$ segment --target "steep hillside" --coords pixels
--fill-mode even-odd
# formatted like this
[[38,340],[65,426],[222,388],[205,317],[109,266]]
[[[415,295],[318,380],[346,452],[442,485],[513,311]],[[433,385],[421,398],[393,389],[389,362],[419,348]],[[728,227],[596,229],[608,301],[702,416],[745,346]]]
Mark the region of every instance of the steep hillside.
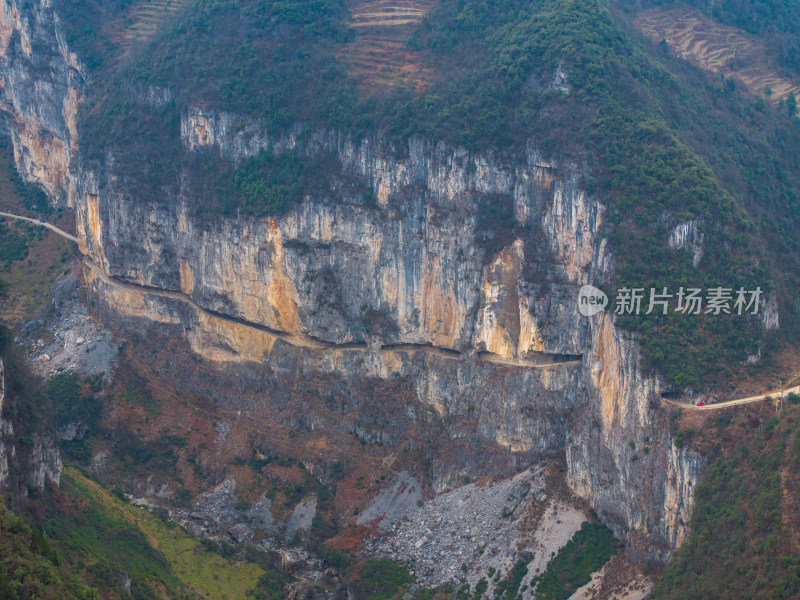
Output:
[[[717,401],[797,374],[800,324],[800,156],[800,121],[786,105],[769,103],[725,74],[700,68],[641,30],[640,8],[604,0],[446,0],[437,3],[279,0],[24,3],[4,0],[0,17],[0,102],[21,177],[40,184],[56,206],[74,206],[80,276],[20,334],[41,373],[52,377],[37,393],[61,400],[52,412],[63,456],[98,476],[98,488],[72,474],[64,487],[88,504],[106,506],[118,526],[143,522],[104,490],[108,485],[204,542],[170,536],[161,521],[148,521],[179,556],[158,575],[176,595],[193,583],[179,550],[233,552],[259,547],[279,555],[286,579],[262,581],[264,592],[334,599],[358,589],[366,596],[564,597],[579,587],[648,590],[648,580],[629,565],[665,564],[689,537],[693,506],[709,489],[697,485],[714,453],[691,443],[672,402]],[[578,294],[596,285],[612,299],[607,310],[587,316]],[[4,231],[6,259],[18,264],[27,241]],[[750,58],[772,62],[775,78],[792,79],[767,44]],[[677,309],[688,287],[702,292],[701,310]],[[642,291],[640,310],[623,311],[617,303],[632,288]],[[734,298],[760,292],[755,310],[737,310]],[[80,369],[100,353],[88,379],[58,369]],[[667,291],[668,310],[648,300]],[[98,573],[126,569],[107,560]]]
[[[131,506],[120,492],[109,492],[71,466],[62,467],[61,454],[69,461],[87,460],[86,447],[109,433],[100,427],[101,406],[89,388],[97,387],[97,380],[82,380],[73,374],[56,375],[45,384],[29,372],[25,359],[12,345],[9,329],[0,328],[0,492],[0,597],[12,599],[45,598],[241,598],[248,595],[268,600],[277,599],[284,578],[274,570],[276,557],[252,550],[240,557],[224,556],[215,545],[205,546],[173,523],[165,523],[161,516],[140,507]],[[14,508],[15,515],[6,510],[6,504]]]
[[[68,242],[44,228],[0,216],[0,263],[4,267],[0,277],[0,322],[19,328],[48,302],[51,288],[57,276],[63,273],[68,259],[74,250]],[[46,216],[62,228],[70,229],[74,228],[74,218],[69,211],[52,209],[41,189],[33,185],[23,183],[14,169],[13,151],[6,138],[4,147],[0,148],[0,211],[32,217]]]
[[356,31],[354,40],[342,47],[339,55],[351,76],[358,80],[368,93],[384,93],[396,86],[405,86],[414,89],[424,88],[427,78],[420,55],[407,45],[407,40],[432,7],[432,2],[417,0],[380,0],[372,2],[352,3],[349,26]]
[[712,72],[734,77],[745,84],[751,93],[783,104],[791,93],[796,97],[800,90],[798,82],[781,76],[767,55],[765,42],[754,36],[749,36],[743,31],[715,24],[700,13],[684,9],[676,9],[669,11],[652,10],[639,15],[636,20],[637,26],[656,43],[664,42],[680,56]]
[[0,594],[3,598],[14,599],[31,598],[75,600],[93,600],[99,597],[96,592],[81,585],[65,567],[60,556],[53,548],[41,532],[28,526],[22,518],[11,515],[0,501]]
[[[325,2],[292,10],[289,2],[273,5],[246,2],[234,8],[199,2],[188,11],[182,26],[169,29],[140,58],[100,70],[83,121],[86,156],[97,156],[113,147],[119,173],[131,173],[137,199],[151,198],[155,188],[176,186],[178,171],[204,183],[192,201],[208,215],[235,211],[238,195],[241,208],[254,212],[243,195],[226,182],[248,176],[256,186],[273,186],[282,199],[255,210],[277,215],[305,192],[274,180],[294,176],[279,165],[250,165],[246,176],[225,160],[184,157],[177,132],[178,117],[194,103],[254,118],[272,135],[282,136],[294,126],[328,128],[358,136],[377,128],[401,139],[414,135],[465,145],[468,149],[512,151],[535,139],[540,150],[591,166],[584,176],[587,189],[610,207],[608,233],[617,266],[612,278],[602,283],[612,290],[628,287],[676,289],[685,283],[704,289],[716,286],[762,290],[778,299],[786,331],[793,336],[796,321],[794,259],[765,261],[762,234],[752,226],[763,217],[782,223],[782,246],[789,244],[794,208],[779,196],[766,210],[759,198],[765,191],[749,165],[760,156],[736,156],[732,144],[723,151],[726,169],[740,172],[734,179],[715,167],[717,149],[706,140],[687,139],[683,127],[723,137],[735,131],[757,145],[765,130],[752,121],[760,119],[788,145],[799,133],[778,114],[760,109],[756,118],[750,101],[676,67],[652,48],[631,37],[602,3],[525,4],[508,0],[492,6],[448,1],[429,12],[426,6],[382,9]],[[645,364],[679,389],[723,382],[736,365],[763,348],[763,326],[748,318],[675,317],[671,314],[619,320],[621,324],[644,334]],[[703,261],[665,244],[672,229],[695,222],[703,239]],[[216,50],[213,40],[225,38],[238,48],[235,59]],[[383,38],[369,33],[372,16],[386,13],[412,16],[374,21]],[[780,154],[778,170],[792,174],[792,154]],[[242,30],[235,14],[249,14],[254,26]],[[712,347],[723,350],[722,361],[707,360]],[[124,95],[113,91],[121,85],[143,91]],[[152,156],[145,172],[140,169],[142,153]],[[393,35],[392,52],[379,49]],[[798,183],[791,174],[786,187],[796,190]],[[358,86],[373,89],[383,80],[379,96]],[[154,61],[148,56],[170,56],[168,61]],[[381,52],[393,59],[384,64]]]
[[675,5],[689,5],[721,24],[736,28],[749,34],[756,36],[766,44],[770,58],[778,64],[785,75],[796,77],[800,72],[800,43],[798,39],[800,32],[800,15],[794,0],[727,0],[718,4],[710,4],[699,0],[677,3],[670,0],[648,0],[636,3],[637,6],[646,5],[668,6]]
[[798,423],[800,397],[792,396],[777,415],[772,406],[742,410],[727,410],[712,418],[683,424],[681,439],[688,439],[715,457],[695,491],[696,504],[691,534],[654,592],[653,598],[744,598],[783,599],[796,598],[800,584],[800,561],[798,557],[798,534],[800,526],[800,511],[798,506],[800,441]]

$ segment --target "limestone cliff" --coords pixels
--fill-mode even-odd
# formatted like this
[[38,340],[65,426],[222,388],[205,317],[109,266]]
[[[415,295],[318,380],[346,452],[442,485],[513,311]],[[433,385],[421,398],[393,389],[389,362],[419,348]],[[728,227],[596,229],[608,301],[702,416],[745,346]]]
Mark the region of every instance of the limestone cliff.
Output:
[[11,423],[3,418],[3,407],[5,400],[5,375],[4,360],[0,356],[0,488],[7,487],[9,479],[9,458],[13,459],[15,455],[15,448],[11,442],[13,435],[13,427]]
[[[31,180],[41,182],[56,202],[75,203],[88,287],[104,313],[177,327],[197,352],[212,361],[248,361],[298,373],[335,373],[351,379],[409,377],[419,398],[441,414],[460,414],[476,420],[481,436],[509,449],[518,468],[555,450],[566,448],[569,484],[621,535],[629,535],[640,557],[666,558],[686,533],[693,487],[703,464],[690,451],[673,448],[665,414],[659,406],[660,382],[640,371],[637,343],[618,329],[610,316],[581,317],[576,304],[579,286],[608,282],[614,261],[599,233],[605,209],[579,185],[586,169],[563,159],[545,160],[532,141],[522,155],[476,154],[415,137],[400,149],[378,133],[356,142],[346,133],[322,130],[271,137],[260,123],[191,106],[182,117],[181,136],[185,153],[211,147],[231,159],[292,148],[305,156],[328,152],[336,158],[331,177],[373,190],[375,201],[344,186],[304,198],[282,217],[265,219],[207,218],[199,214],[189,185],[150,203],[137,200],[111,167],[81,165],[77,154],[74,107],[83,87],[79,66],[62,42],[57,18],[44,1],[23,11],[15,0],[4,2],[0,25],[5,52],[1,66],[4,105],[20,171]],[[507,242],[496,248],[485,242],[486,210],[499,203],[509,203],[516,223]],[[459,469],[437,468],[436,489],[444,490],[456,484]]]
[[68,50],[59,26],[59,18],[51,9],[49,0],[20,3],[15,1],[3,0],[0,4],[0,112],[14,144],[16,168],[28,180],[42,186],[56,204],[74,206],[74,179],[70,174],[77,138],[77,107],[84,85],[82,72],[76,55]]
[[26,497],[30,488],[44,488],[47,483],[58,485],[60,480],[62,465],[60,453],[52,437],[39,421],[38,417],[21,404],[33,402],[32,398],[26,396],[27,390],[20,394],[20,390],[25,384],[7,381],[7,377],[17,375],[12,365],[7,374],[6,365],[6,357],[0,354],[0,492],[4,493],[10,491],[13,496]]

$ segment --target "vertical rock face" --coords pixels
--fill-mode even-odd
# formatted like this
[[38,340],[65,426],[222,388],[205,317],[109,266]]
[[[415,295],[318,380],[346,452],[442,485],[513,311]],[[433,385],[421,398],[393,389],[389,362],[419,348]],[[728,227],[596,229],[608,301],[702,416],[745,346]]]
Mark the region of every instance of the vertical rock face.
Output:
[[10,442],[13,435],[13,428],[10,422],[3,418],[3,409],[5,398],[5,373],[4,360],[0,356],[0,488],[4,488],[8,486],[9,472],[9,465],[8,460],[14,456],[14,447]]
[[699,228],[699,224],[695,221],[687,221],[676,226],[670,233],[668,240],[668,247],[675,249],[688,249],[692,254],[692,261],[694,266],[697,267],[702,259],[704,235]]
[[776,331],[780,329],[780,323],[778,306],[777,297],[772,293],[767,299],[764,308],[762,319],[765,325],[766,331]]
[[[21,3],[14,0],[1,0],[0,5],[0,124],[12,139],[16,166],[21,175],[27,180],[41,185],[56,205],[75,205],[74,180],[70,173],[77,136],[76,120],[77,108],[83,84],[76,56],[68,51],[58,28],[58,18],[51,8],[49,0],[43,0]],[[30,475],[28,483],[41,487],[47,479],[58,484],[61,468],[60,455],[51,438],[37,437],[31,455],[22,457],[14,442],[14,428],[11,421],[3,418],[3,407],[15,399],[6,396],[5,373],[0,356],[0,488],[9,486],[9,463],[23,461],[18,465],[19,470]]]
[[587,499],[615,530],[630,530],[629,541],[641,555],[658,560],[684,540],[691,507],[692,490],[704,465],[700,456],[692,450],[674,448],[670,429],[663,412],[656,410],[660,392],[657,380],[647,378],[638,371],[639,357],[637,345],[615,328],[610,317],[601,312],[593,331],[591,349],[584,357],[588,372],[590,402],[595,409],[577,420],[571,433],[577,441],[566,448],[571,485],[577,494]]
[[[31,430],[36,428],[36,424],[17,420],[17,435],[32,439],[32,442],[15,440],[15,431],[14,424],[4,413],[3,409],[20,400],[9,393],[13,388],[10,384],[7,388],[5,362],[4,356],[0,356],[0,489],[9,488],[15,489],[22,496],[27,495],[28,486],[42,488],[48,483],[59,485],[62,466],[60,453],[51,436],[38,433],[30,434]],[[15,472],[21,475],[20,480],[12,480],[11,473],[12,467]]]
[[29,484],[38,488],[44,488],[47,483],[58,486],[60,482],[60,477],[62,469],[62,463],[59,451],[52,437],[38,434],[34,436],[32,453],[30,459],[29,480]]
[[58,26],[58,18],[52,10],[48,0],[43,0],[20,3],[14,0],[1,0],[0,8],[0,110],[12,139],[17,170],[28,180],[40,184],[56,204],[74,206],[75,198],[70,169],[77,138],[77,106],[83,87],[83,80],[77,58],[67,48]]
[[5,371],[4,362],[1,356],[0,359],[0,418],[3,413],[3,405],[5,398]]
[[[44,1],[22,11],[16,1],[4,2],[0,30],[5,49],[0,69],[3,104],[21,173],[42,183],[58,203],[74,202],[89,288],[107,313],[180,327],[196,352],[213,361],[253,361],[302,374],[335,373],[351,379],[409,377],[419,398],[442,415],[457,414],[475,420],[479,435],[509,449],[519,466],[566,447],[569,483],[621,535],[629,535],[642,557],[666,558],[685,533],[692,490],[702,464],[690,452],[672,447],[668,426],[658,406],[659,381],[640,372],[637,344],[616,328],[610,315],[580,316],[576,302],[580,285],[608,281],[614,264],[599,233],[604,208],[581,190],[582,166],[545,160],[532,143],[522,155],[477,154],[416,138],[399,148],[377,134],[356,143],[347,134],[325,131],[271,137],[260,123],[191,107],[182,118],[181,133],[186,153],[209,147],[236,161],[262,150],[334,155],[336,165],[329,174],[335,181],[356,181],[356,187],[332,186],[329,192],[304,198],[278,219],[203,218],[188,186],[157,202],[138,202],[111,171],[77,166],[74,104],[81,94],[80,68],[62,43],[57,19]],[[453,469],[438,469],[436,488],[443,491],[456,483]],[[507,207],[516,225],[499,231],[492,219]],[[45,479],[58,471],[53,461],[41,471]],[[357,190],[372,189],[374,200]]]

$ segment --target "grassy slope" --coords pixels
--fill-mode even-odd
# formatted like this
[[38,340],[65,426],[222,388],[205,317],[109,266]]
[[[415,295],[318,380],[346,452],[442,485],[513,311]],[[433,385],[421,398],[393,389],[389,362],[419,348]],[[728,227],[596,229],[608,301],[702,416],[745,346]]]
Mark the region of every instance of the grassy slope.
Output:
[[31,598],[38,598],[42,600],[90,600],[99,598],[95,592],[79,583],[73,574],[69,573],[60,556],[40,532],[28,526],[22,518],[11,514],[0,500],[0,597],[10,600],[25,600]]
[[[203,597],[224,599],[243,598],[247,592],[254,590],[260,577],[265,574],[264,570],[252,563],[229,560],[209,551],[198,541],[192,538],[177,526],[169,526],[153,513],[138,507],[128,506],[74,469],[68,468],[65,472],[65,479],[77,496],[119,523],[127,522],[138,528],[155,554],[160,554],[166,562],[169,575],[163,575],[165,581],[177,588],[184,587]],[[176,585],[175,579],[181,582]]]
[[44,523],[45,529],[70,563],[76,566],[84,579],[107,592],[119,590],[122,573],[131,578],[132,593],[135,598],[165,597],[174,598],[242,598],[254,590],[265,572],[258,564],[227,559],[209,550],[178,527],[167,525],[156,515],[144,509],[128,505],[73,468],[66,467],[63,474],[62,488],[53,501],[46,502],[47,517]]
[[119,510],[104,504],[81,479],[71,476],[67,468],[62,479],[61,490],[51,498],[43,498],[45,515],[43,527],[53,542],[80,577],[112,597],[123,596],[124,579],[130,578],[131,595],[135,598],[196,598],[200,596],[181,583],[164,556],[151,545],[144,533]]
[[[135,598],[242,598],[252,591],[265,600],[280,597],[281,579],[261,567],[267,563],[258,553],[247,553],[247,560],[231,560],[209,549],[176,526],[167,525],[153,513],[128,505],[71,467],[65,467],[59,489],[28,489],[29,498],[14,507],[43,529],[74,576],[98,589],[105,598],[125,597],[124,581],[130,579],[130,595]],[[100,408],[90,391],[91,386],[73,375],[62,374],[43,384],[27,371],[25,360],[13,346],[13,331],[0,326],[0,352],[5,364],[5,394],[3,418],[13,422],[16,460],[10,461],[11,484],[14,489],[28,481],[23,470],[31,453],[34,434],[49,434],[62,423],[82,420],[94,435],[98,435],[97,424]],[[27,583],[21,583],[19,574],[9,570],[4,576],[0,568],[0,590],[6,584],[28,590],[41,576],[53,580],[53,591],[59,590],[61,569],[39,565],[33,557],[10,555],[7,566],[24,561],[31,574]],[[74,453],[82,449],[70,442],[63,442],[64,449]],[[25,533],[14,521],[9,527],[14,531]],[[26,591],[20,598],[34,597]],[[40,541],[41,548],[48,548],[46,542]],[[50,560],[58,568],[59,559]]]

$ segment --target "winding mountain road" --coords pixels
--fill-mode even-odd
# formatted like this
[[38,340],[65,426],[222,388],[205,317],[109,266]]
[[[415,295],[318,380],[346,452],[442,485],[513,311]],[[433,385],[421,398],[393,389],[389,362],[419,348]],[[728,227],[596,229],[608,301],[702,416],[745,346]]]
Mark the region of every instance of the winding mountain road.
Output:
[[[86,256],[85,264],[105,283],[112,286],[184,302],[188,304],[194,309],[211,317],[263,331],[293,346],[316,350],[367,351],[369,347],[364,343],[336,343],[317,339],[306,335],[300,336],[267,327],[263,325],[207,309],[199,305],[189,296],[181,292],[131,283],[109,276]],[[539,357],[539,361],[533,360],[506,358],[497,354],[486,352],[480,352],[476,354],[480,361],[510,367],[542,369],[581,363],[581,359],[558,360],[556,355],[548,362],[541,360],[551,356],[543,352]],[[405,343],[403,344],[385,344],[380,347],[380,353],[413,353],[420,352],[441,358],[457,360],[465,354],[453,349],[418,343]]]
[[[363,343],[337,344],[304,336],[298,336],[203,308],[187,295],[180,292],[136,284],[112,277],[85,256],[85,264],[108,285],[131,289],[144,293],[181,301],[212,317],[229,321],[270,333],[290,345],[317,350],[342,350],[365,351],[368,347]],[[686,402],[663,398],[663,402],[688,410],[705,411],[718,410],[734,406],[758,402],[771,398],[775,399],[792,393],[800,394],[800,385],[794,387],[774,390],[758,395],[717,403],[699,406]],[[582,363],[579,358],[549,362],[536,362],[531,360],[507,358],[486,351],[478,353],[479,359],[485,362],[506,366],[528,368],[548,368]],[[457,359],[461,357],[461,353],[456,350],[423,344],[396,344],[382,346],[380,352],[423,352],[444,358]],[[73,242],[78,243],[78,238],[51,224],[40,220],[0,211],[0,217],[7,217],[32,223],[44,227]]]
[[0,216],[29,222],[46,228],[71,241],[77,243],[79,242],[78,238],[66,232],[51,224],[44,221],[22,216],[0,211]]
[[771,399],[775,400],[793,393],[800,394],[800,385],[789,388],[777,389],[761,394],[753,396],[700,406],[685,402],[664,398],[663,401],[669,404],[680,407],[687,410],[703,411],[714,410],[718,410],[734,406],[748,404],[763,401],[767,399]]

